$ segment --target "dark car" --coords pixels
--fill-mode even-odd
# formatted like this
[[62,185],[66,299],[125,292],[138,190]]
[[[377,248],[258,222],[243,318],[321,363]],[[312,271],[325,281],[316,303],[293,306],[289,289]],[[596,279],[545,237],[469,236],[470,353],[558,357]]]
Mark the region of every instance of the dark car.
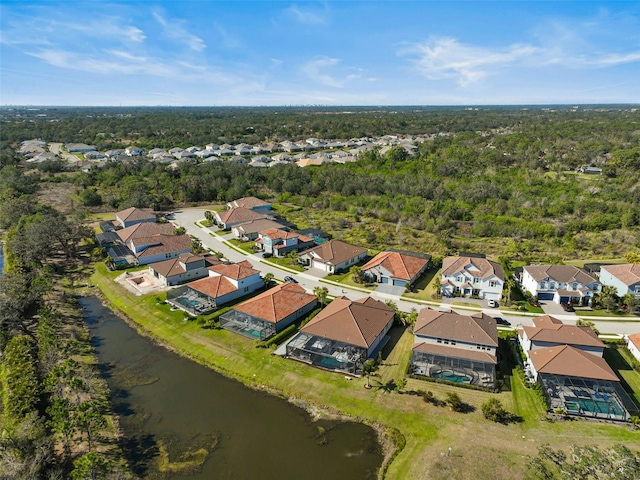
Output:
[[270,258],[274,255],[271,253],[266,252],[262,254],[262,257],[265,258]]
[[567,303],[562,303],[564,304],[561,304],[563,309],[568,312],[574,312],[575,310],[573,306],[571,304]]
[[495,317],[497,324],[506,326],[510,326],[512,324],[508,321],[500,317]]
[[285,276],[284,279],[287,282],[298,283],[298,281],[292,277],[290,276]]

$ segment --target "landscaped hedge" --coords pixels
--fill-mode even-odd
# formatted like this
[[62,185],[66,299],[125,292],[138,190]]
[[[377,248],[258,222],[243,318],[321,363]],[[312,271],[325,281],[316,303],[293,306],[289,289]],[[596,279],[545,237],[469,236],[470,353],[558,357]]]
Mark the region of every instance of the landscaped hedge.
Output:
[[274,344],[278,344],[289,336],[297,330],[298,326],[295,323],[290,325],[280,332],[272,337],[264,341],[260,342],[256,345],[257,347],[266,348]]

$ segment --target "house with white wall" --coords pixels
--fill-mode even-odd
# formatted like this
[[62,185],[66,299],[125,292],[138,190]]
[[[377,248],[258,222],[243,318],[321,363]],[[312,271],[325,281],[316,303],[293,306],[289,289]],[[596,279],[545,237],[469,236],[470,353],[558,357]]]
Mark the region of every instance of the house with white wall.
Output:
[[527,291],[540,300],[545,301],[551,300],[559,304],[570,303],[580,305],[590,305],[593,295],[601,291],[601,283],[582,269],[569,265],[532,265],[523,267],[521,282],[522,289]]
[[468,256],[455,256],[443,259],[442,272],[441,276],[442,294],[449,296],[458,295],[468,297],[472,296],[500,301],[504,284],[504,274],[502,266],[498,263],[482,257]]
[[316,268],[328,273],[334,273],[348,270],[349,268],[365,259],[367,255],[367,249],[349,244],[338,240],[331,240],[304,251],[299,254],[299,260],[306,265],[312,268]]
[[640,362],[640,333],[636,333],[628,336],[627,339],[627,346],[632,355]]
[[601,284],[614,287],[620,298],[629,293],[633,294],[636,298],[640,298],[640,264],[622,264],[620,265],[605,265],[601,266],[599,279]]
[[532,318],[533,326],[523,326],[518,331],[519,341],[526,356],[529,357],[529,352],[534,350],[564,345],[569,345],[590,354],[602,357],[605,346],[604,344],[590,327],[565,324],[561,321],[549,315],[545,315]]

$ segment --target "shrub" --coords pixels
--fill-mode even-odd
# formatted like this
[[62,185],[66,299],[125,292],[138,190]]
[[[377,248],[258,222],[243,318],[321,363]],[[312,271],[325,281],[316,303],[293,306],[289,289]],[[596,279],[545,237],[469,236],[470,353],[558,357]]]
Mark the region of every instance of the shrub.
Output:
[[505,423],[510,415],[506,410],[499,399],[495,398],[491,398],[481,405],[481,409],[483,414],[486,419],[499,423]]

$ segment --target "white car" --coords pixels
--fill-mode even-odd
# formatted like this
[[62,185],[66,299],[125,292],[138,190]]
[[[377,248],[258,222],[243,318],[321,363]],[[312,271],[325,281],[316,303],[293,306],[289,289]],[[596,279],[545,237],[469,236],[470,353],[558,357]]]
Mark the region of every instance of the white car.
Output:
[[488,307],[493,308],[499,307],[498,306],[498,302],[496,300],[490,299],[488,301]]

